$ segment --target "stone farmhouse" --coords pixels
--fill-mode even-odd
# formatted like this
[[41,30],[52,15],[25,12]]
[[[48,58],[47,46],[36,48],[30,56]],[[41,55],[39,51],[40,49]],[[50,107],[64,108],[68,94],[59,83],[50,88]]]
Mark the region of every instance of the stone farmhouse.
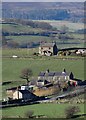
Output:
[[39,54],[42,55],[48,56],[57,55],[58,51],[58,49],[56,43],[44,43],[40,44],[39,50]]
[[48,80],[49,82],[60,81],[70,81],[68,80],[73,79],[74,76],[72,72],[70,73],[66,72],[65,68],[62,72],[55,72],[57,71],[53,72],[55,71],[49,71],[49,69],[43,72],[40,72],[38,76],[38,80]]

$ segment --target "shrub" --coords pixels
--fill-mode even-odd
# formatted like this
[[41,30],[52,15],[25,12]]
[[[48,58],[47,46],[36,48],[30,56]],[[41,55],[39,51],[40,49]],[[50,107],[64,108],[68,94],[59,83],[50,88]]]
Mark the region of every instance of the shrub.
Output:
[[72,118],[74,115],[75,114],[79,112],[80,112],[80,110],[78,106],[71,106],[67,108],[66,107],[65,112],[66,118]]
[[30,110],[26,112],[25,115],[27,118],[33,118],[34,111]]

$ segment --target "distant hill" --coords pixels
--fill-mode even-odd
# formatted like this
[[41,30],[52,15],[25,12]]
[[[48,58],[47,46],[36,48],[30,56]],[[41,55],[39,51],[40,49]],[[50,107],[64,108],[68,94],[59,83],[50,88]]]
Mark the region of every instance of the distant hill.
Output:
[[3,2],[2,7],[2,17],[5,18],[12,18],[23,19],[38,20],[68,20],[74,22],[83,22],[84,16],[84,3],[82,2],[66,2],[68,3],[64,2],[46,2],[48,3],[44,2]]

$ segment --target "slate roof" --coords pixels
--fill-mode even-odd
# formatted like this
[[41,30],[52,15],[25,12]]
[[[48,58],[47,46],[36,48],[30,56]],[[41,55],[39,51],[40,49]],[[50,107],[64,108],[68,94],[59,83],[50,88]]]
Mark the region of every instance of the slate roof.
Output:
[[23,94],[33,94],[27,90],[18,90]]
[[45,74],[45,72],[41,72],[40,71],[39,76],[44,76]]
[[[51,76],[69,76],[71,74],[67,72],[66,73],[58,72],[57,72],[50,72],[46,75]],[[40,71],[39,76],[45,76],[46,74],[46,72],[41,72]]]
[[56,44],[54,43],[43,43],[39,46],[44,47],[52,47]]
[[50,72],[49,71],[48,76],[54,76],[55,74],[55,72]]
[[62,76],[69,75],[71,74],[66,72],[66,73],[59,72],[55,72],[55,76]]
[[36,95],[27,90],[17,90],[20,91],[24,96],[24,94],[28,94],[30,98],[31,97],[38,97]]

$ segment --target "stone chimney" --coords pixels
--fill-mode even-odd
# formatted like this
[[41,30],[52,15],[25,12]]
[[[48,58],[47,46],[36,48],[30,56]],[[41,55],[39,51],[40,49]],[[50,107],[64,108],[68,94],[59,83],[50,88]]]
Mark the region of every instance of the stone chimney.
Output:
[[63,72],[67,73],[66,72],[66,69],[64,68]]
[[62,72],[62,73],[66,73],[65,67]]
[[48,70],[47,68],[46,73],[49,73],[49,69]]

